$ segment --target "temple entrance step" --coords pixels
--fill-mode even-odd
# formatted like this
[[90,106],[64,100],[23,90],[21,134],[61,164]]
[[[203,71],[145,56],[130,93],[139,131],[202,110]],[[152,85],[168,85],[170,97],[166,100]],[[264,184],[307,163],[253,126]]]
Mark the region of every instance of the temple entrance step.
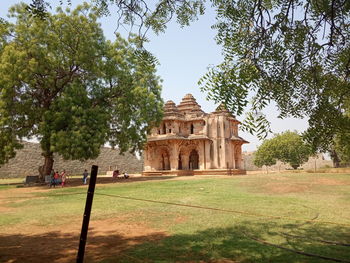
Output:
[[234,169],[215,169],[201,170],[198,169],[194,170],[169,170],[149,171],[145,171],[141,174],[144,176],[186,176],[205,175],[242,175],[246,174],[246,170]]

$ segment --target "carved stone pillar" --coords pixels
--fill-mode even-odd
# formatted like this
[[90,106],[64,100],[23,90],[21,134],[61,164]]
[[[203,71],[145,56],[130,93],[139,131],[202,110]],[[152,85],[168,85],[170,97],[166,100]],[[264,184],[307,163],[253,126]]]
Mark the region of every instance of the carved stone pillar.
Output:
[[178,147],[179,149],[178,143],[174,142],[170,143],[170,157],[169,155],[170,161],[170,170],[177,170],[178,166]]
[[189,168],[189,153],[185,153],[187,154],[183,154],[182,157],[182,169],[184,170],[188,170]]

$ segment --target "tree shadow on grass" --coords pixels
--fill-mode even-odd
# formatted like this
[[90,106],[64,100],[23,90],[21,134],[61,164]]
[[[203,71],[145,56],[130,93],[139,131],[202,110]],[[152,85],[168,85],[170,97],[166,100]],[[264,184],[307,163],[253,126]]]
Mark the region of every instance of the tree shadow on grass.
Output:
[[[126,251],[128,258],[124,257],[116,257],[102,262],[204,262],[241,262],[245,263],[250,262],[258,263],[273,262],[311,262],[315,263],[324,262],[333,262],[324,259],[302,255],[265,244],[254,239],[264,240],[293,250],[302,251],[306,253],[319,255],[331,258],[342,259],[346,262],[350,262],[350,246],[344,246],[324,243],[319,240],[333,240],[345,244],[350,244],[350,227],[345,227],[314,225],[305,226],[301,229],[297,225],[269,223],[254,223],[246,221],[227,228],[214,228],[208,229],[191,234],[178,234],[168,237],[157,242],[144,243],[136,246],[131,249]],[[130,261],[130,256],[135,259]],[[286,237],[285,232],[290,236]]]
[[[22,235],[18,234],[12,235],[0,235],[0,262],[17,263],[27,262],[36,263],[47,263],[58,262],[62,263],[75,262],[78,250],[80,234],[67,233],[48,232],[44,234],[34,235]],[[100,235],[90,233],[87,241],[85,253],[84,262],[100,262],[104,259],[120,253],[124,250],[130,249],[134,245],[146,242],[152,242],[164,238],[165,234],[159,233],[129,237],[119,235],[114,233],[109,235]]]
[[[115,232],[101,234],[95,233],[93,228],[89,232],[84,262],[102,262],[106,263],[119,262],[212,262],[218,263],[239,262],[246,263],[279,262],[284,263],[293,262],[308,262],[313,263],[328,262],[319,258],[305,256],[257,242],[252,237],[296,250],[338,259],[349,260],[350,256],[350,247],[327,244],[314,240],[331,240],[346,244],[350,243],[350,227],[315,225],[306,225],[280,224],[273,222],[259,222],[245,221],[243,222],[235,223],[230,227],[222,228],[218,227],[208,229],[190,234],[177,234],[170,236],[159,232],[155,232],[142,235],[121,235]],[[79,235],[75,233],[65,233],[57,231],[36,235],[0,235],[0,262],[10,262],[14,263],[25,262],[75,262],[78,246]],[[304,238],[284,237],[283,233],[301,236]]]

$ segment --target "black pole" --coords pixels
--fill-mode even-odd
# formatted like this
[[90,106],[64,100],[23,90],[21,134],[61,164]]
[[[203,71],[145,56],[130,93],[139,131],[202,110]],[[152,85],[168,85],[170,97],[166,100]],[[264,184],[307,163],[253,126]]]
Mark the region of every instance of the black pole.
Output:
[[91,173],[90,178],[89,185],[86,202],[85,209],[83,217],[83,221],[82,226],[78,252],[77,259],[76,263],[83,263],[85,248],[87,236],[90,217],[93,199],[96,181],[98,169],[98,166],[94,165],[93,165],[91,169]]

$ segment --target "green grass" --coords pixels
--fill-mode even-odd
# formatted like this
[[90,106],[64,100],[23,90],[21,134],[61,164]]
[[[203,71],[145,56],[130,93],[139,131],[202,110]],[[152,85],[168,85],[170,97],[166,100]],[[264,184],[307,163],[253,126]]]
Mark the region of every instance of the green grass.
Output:
[[[141,224],[150,228],[166,232],[168,235],[159,240],[146,242],[131,247],[122,254],[111,258],[106,258],[101,262],[130,262],[130,258],[144,262],[213,262],[226,259],[236,262],[323,262],[321,259],[303,256],[257,242],[254,238],[295,250],[346,260],[350,259],[350,247],[326,244],[318,240],[325,240],[350,244],[350,174],[306,174],[254,175],[225,178],[216,177],[200,178],[194,177],[184,180],[175,180],[169,179],[153,181],[98,185],[95,191],[91,220],[112,218],[124,215],[130,223]],[[19,227],[24,224],[46,226],[53,224],[66,224],[73,218],[81,217],[84,207],[86,195],[86,188],[76,187],[33,193],[29,195],[15,197],[6,203],[9,212],[3,212],[0,216],[0,231],[4,232],[7,227]],[[223,209],[232,211],[219,211],[144,201],[123,199],[100,194],[116,195],[156,201]],[[281,219],[271,218],[281,216]]]
[[0,179],[0,191],[2,190],[6,190],[6,189],[18,187],[19,185],[23,184],[24,179],[22,178],[7,178],[5,179]]
[[0,185],[14,184],[18,184],[23,183],[24,179],[25,178],[0,178]]

